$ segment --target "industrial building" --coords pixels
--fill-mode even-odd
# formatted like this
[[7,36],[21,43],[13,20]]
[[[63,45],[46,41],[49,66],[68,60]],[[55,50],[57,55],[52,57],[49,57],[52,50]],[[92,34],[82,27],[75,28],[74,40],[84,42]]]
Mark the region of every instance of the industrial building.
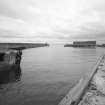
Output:
[[96,47],[96,41],[74,41],[73,43],[73,47]]

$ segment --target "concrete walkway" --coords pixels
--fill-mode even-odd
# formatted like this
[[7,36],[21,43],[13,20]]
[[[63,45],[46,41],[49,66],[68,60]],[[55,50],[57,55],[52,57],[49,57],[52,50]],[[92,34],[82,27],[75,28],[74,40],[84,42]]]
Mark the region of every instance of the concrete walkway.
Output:
[[100,64],[97,71],[89,85],[85,93],[85,94],[79,104],[80,105],[105,105],[105,56],[104,58]]
[[91,72],[88,72],[88,74],[84,75],[75,87],[69,91],[69,93],[63,98],[59,104],[60,105],[105,105],[105,55],[103,55],[97,60],[99,61],[97,61],[95,66]]

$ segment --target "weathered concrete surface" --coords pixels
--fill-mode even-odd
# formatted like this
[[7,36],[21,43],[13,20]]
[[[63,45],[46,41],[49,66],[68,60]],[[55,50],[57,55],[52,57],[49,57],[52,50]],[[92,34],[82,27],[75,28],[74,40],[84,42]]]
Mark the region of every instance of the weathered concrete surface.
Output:
[[[60,105],[79,105],[77,104],[81,105],[85,105],[85,104],[78,104],[80,103],[84,103],[81,101],[84,96],[85,98],[85,94],[87,90],[89,85],[90,85],[91,81],[93,81],[94,76],[99,68],[100,70],[103,65],[105,59],[105,55],[102,55],[98,60],[95,66],[92,71],[93,72],[87,72],[89,73],[83,76],[83,77],[75,87],[71,90],[70,91],[63,99],[59,104]],[[95,104],[90,104],[90,105],[94,105]],[[86,105],[87,105],[89,104],[86,104]]]
[[18,50],[14,51],[16,50],[0,50],[0,82],[1,84],[4,80],[8,81],[6,80],[10,80],[11,76],[12,78],[13,76],[17,78],[19,73],[20,73],[21,70],[19,69],[21,69],[20,66],[21,59],[22,53],[21,51],[16,51]]
[[105,56],[104,58],[99,67],[98,66],[98,71],[97,71],[89,85],[88,89],[85,91],[85,96],[84,94],[83,98],[79,104],[80,105],[105,105]]

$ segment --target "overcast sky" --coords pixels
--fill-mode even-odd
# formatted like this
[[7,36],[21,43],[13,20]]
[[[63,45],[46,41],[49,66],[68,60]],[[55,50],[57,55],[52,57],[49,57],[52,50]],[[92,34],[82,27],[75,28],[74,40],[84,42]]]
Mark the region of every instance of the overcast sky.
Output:
[[105,0],[0,0],[0,41],[12,41],[23,42],[27,41],[38,42],[67,42],[75,40],[100,40],[100,41],[105,39]]

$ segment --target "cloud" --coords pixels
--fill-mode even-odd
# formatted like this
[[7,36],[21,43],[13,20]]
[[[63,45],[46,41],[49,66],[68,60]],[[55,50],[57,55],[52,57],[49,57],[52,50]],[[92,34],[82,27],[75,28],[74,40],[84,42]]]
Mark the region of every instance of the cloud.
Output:
[[63,40],[65,41],[79,39],[99,39],[105,38],[104,34],[105,34],[105,8],[105,1],[103,0],[77,0],[0,0],[0,37],[3,38],[8,38],[9,40],[13,38],[17,40],[17,38],[24,39],[26,40],[24,41],[29,41],[26,39],[38,40],[36,39],[45,41],[49,40],[49,41],[53,40],[58,41]]
[[4,31],[5,30],[16,32],[17,32],[24,35],[27,34],[25,35],[30,34],[32,33],[34,28],[29,24],[25,22],[20,19],[10,18],[12,17],[2,16],[0,14],[0,29]]

